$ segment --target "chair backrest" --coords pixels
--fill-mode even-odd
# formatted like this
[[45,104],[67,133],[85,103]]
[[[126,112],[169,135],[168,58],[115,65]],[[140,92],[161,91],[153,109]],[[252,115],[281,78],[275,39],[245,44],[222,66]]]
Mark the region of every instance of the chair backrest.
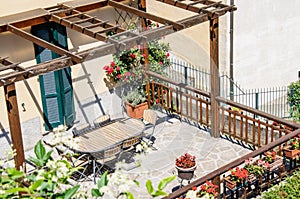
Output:
[[121,153],[122,149],[122,143],[118,143],[114,145],[109,147],[104,150],[97,152],[92,153],[91,155],[97,160],[103,160],[109,158],[113,156],[115,156]]
[[107,124],[111,122],[110,115],[106,114],[106,115],[101,116],[97,118],[93,121],[95,127],[100,127]]
[[129,138],[124,141],[123,142],[122,148],[124,149],[131,148],[129,147],[134,146],[138,144],[139,142],[140,144],[141,137],[139,136],[136,136]]
[[77,135],[83,134],[87,132],[91,129],[91,125],[88,123],[83,123],[85,124],[81,124],[73,128],[72,132],[74,136],[79,136]]
[[143,120],[153,125],[157,124],[156,123],[157,118],[157,114],[152,110],[151,109],[147,109],[145,110],[144,111],[143,116]]

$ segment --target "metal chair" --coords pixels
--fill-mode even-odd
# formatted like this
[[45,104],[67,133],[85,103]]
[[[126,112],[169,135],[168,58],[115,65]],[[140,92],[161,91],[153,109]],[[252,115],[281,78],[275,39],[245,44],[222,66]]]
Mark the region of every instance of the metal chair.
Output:
[[55,146],[56,150],[61,157],[61,158],[66,160],[70,163],[73,168],[79,168],[72,174],[71,178],[77,182],[77,183],[88,180],[93,180],[88,176],[90,175],[89,170],[91,163],[90,156],[87,154],[78,154],[66,147],[62,145]]
[[78,135],[86,133],[91,129],[91,125],[88,123],[84,123],[82,124],[81,124],[73,128],[72,131],[74,137],[78,136]]
[[98,128],[107,124],[111,122],[110,115],[108,114],[101,116],[97,118],[93,121],[95,127]]
[[96,183],[96,177],[99,173],[100,175],[102,174],[102,170],[104,167],[108,167],[109,170],[112,171],[115,169],[115,165],[119,160],[122,151],[122,147],[123,143],[118,143],[102,151],[96,152],[91,154],[93,157],[93,169],[94,179],[94,183]]
[[152,130],[150,130],[150,133],[147,133],[145,130],[143,133],[143,139],[145,138],[149,140],[150,142],[153,138],[153,136],[156,125],[157,119],[157,115],[154,111],[150,109],[146,109],[145,111],[144,109],[143,118],[143,122],[145,123],[145,127],[147,127],[144,129],[148,130],[152,128]]

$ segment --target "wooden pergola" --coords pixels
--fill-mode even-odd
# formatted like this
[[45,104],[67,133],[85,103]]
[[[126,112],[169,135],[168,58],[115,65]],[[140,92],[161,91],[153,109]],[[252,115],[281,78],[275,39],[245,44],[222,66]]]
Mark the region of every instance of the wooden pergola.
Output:
[[[15,160],[15,164],[18,169],[22,166],[25,161],[17,99],[17,92],[15,86],[15,82],[21,81],[36,76],[84,62],[88,59],[91,53],[95,57],[99,57],[113,53],[140,44],[145,44],[150,41],[204,22],[209,21],[210,39],[210,60],[211,82],[211,102],[213,122],[211,128],[214,137],[219,137],[219,107],[218,103],[215,99],[219,94],[219,82],[218,78],[219,70],[219,56],[218,49],[219,35],[218,31],[219,25],[219,17],[226,13],[235,11],[236,7],[223,4],[221,1],[217,2],[209,0],[193,0],[189,1],[175,0],[156,0],[165,4],[193,12],[195,15],[178,21],[174,21],[155,15],[146,12],[146,0],[139,0],[138,5],[138,9],[122,3],[122,0],[74,0],[46,8],[41,8],[4,17],[0,17],[0,33],[6,32],[10,32],[20,37],[33,43],[48,49],[62,56],[50,61],[26,67],[20,66],[20,63],[13,63],[6,57],[0,58],[0,84],[4,89],[12,143],[17,153]],[[35,36],[22,29],[47,22],[55,22],[83,34],[104,42],[106,43],[98,47],[89,49],[82,52],[71,52]],[[150,30],[145,30],[139,33],[133,33],[109,22],[89,15],[88,11],[94,11],[105,6],[109,6],[136,15],[144,20],[148,19],[164,25],[158,28]],[[111,30],[116,34],[110,37],[105,34]],[[116,39],[121,37],[123,39]]]

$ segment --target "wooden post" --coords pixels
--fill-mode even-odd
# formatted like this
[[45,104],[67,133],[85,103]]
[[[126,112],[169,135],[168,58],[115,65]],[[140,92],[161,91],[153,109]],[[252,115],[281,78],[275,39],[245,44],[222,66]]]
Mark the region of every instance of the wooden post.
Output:
[[[145,54],[144,60],[145,58],[145,70],[148,71],[149,69],[149,60],[148,55],[149,57],[148,44],[146,43],[144,43],[143,49],[143,53]],[[146,12],[146,0],[139,0],[138,7],[138,9],[143,11]],[[144,31],[147,27],[147,20],[146,18],[142,18],[142,28]]]
[[7,107],[7,111],[10,129],[10,133],[13,146],[13,149],[15,149],[17,154],[14,158],[15,164],[15,166],[19,171],[22,165],[23,166],[23,170],[26,171],[25,164],[25,159],[21,129],[18,107],[16,92],[15,85],[13,82],[13,84],[5,85],[4,88],[6,103]]
[[218,42],[219,38],[218,31],[219,21],[217,16],[214,18],[210,19],[210,69],[211,91],[211,132],[213,137],[220,137],[220,127],[219,104],[215,97],[219,96],[220,93],[219,88],[219,61]]

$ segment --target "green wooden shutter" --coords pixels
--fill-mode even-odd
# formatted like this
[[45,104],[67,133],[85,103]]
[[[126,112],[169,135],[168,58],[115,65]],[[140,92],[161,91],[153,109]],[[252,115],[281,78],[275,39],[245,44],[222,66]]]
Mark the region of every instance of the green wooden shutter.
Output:
[[[71,68],[69,67],[64,69],[60,70],[61,74],[61,89],[62,99],[64,114],[65,121],[67,126],[69,126],[74,122],[75,118],[75,111],[74,104],[73,91],[71,73]],[[68,50],[67,41],[67,36],[66,29],[65,27],[55,23],[53,26],[53,31],[54,43],[58,46]]]
[[[46,130],[50,130],[57,126],[61,124],[71,125],[75,120],[72,82],[71,77],[71,68],[66,68],[61,70],[48,73],[39,77],[42,97],[43,107],[44,112],[45,126]],[[66,30],[63,26],[53,23],[40,24],[42,25],[33,26],[31,30],[32,34],[37,36],[42,39],[52,43],[68,50],[67,41]],[[37,45],[34,45],[37,63],[48,61],[55,58],[59,57],[59,55],[49,50],[44,48]]]

